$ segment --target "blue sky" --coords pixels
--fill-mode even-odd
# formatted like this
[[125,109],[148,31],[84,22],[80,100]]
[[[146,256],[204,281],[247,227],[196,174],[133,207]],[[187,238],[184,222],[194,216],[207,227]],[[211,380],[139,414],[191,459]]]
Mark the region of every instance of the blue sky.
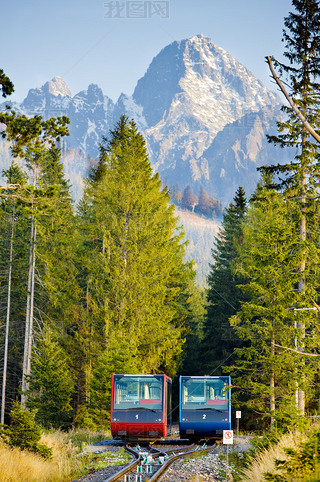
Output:
[[[0,31],[1,57],[1,67],[15,84],[15,94],[10,98],[21,102],[30,88],[39,87],[56,75],[63,77],[74,95],[87,88],[90,83],[98,84],[106,95],[116,100],[121,92],[131,95],[138,79],[143,76],[152,59],[164,47],[175,40],[179,40],[201,33],[211,38],[213,42],[228,51],[251,71],[270,88],[276,90],[270,80],[268,68],[264,61],[265,55],[273,55],[280,60],[283,46],[281,41],[284,17],[292,10],[291,0],[141,0],[134,1],[71,0],[12,0],[1,4],[1,27]],[[115,18],[116,7],[120,7],[120,18]],[[110,6],[114,8],[111,17]]]

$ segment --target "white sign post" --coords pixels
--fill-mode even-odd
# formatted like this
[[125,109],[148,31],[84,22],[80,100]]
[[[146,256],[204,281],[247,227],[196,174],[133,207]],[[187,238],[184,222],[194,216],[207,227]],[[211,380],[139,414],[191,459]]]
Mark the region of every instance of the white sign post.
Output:
[[228,456],[229,450],[229,445],[233,444],[233,430],[223,430],[223,444],[227,444],[227,452],[226,471],[226,480],[230,479],[229,478]]
[[241,411],[236,411],[237,428],[237,435],[239,435],[239,419],[241,419]]
[[223,444],[229,444],[227,445],[233,444],[233,430],[223,430]]

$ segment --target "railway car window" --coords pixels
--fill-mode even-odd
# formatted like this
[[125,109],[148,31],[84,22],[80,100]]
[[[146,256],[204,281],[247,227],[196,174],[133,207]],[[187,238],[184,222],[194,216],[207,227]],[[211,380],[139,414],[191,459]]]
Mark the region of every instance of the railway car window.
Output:
[[166,400],[167,400],[166,404],[167,424],[169,426],[171,426],[172,416],[172,386],[171,381],[167,380],[166,382],[167,386],[166,393]]
[[220,378],[195,378],[182,379],[182,409],[193,409],[210,408],[220,410],[227,410],[229,401],[229,392],[227,389],[227,381]]
[[151,376],[144,377],[126,376],[115,376],[114,383],[114,401],[113,408],[117,410],[141,407],[145,407],[146,409],[159,410],[162,408],[163,378],[159,378]]

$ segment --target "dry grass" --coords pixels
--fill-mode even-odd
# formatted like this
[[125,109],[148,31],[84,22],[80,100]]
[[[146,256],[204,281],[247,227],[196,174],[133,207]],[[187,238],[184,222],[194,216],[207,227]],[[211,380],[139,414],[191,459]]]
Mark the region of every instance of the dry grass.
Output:
[[78,428],[67,432],[63,432],[57,431],[42,435],[41,442],[46,444],[54,449],[55,451],[54,447],[65,447],[65,445],[71,446],[72,445],[78,453],[82,451],[84,445],[89,445],[95,442],[103,440],[111,437],[111,432],[109,431],[94,432],[87,429]]
[[287,457],[284,451],[285,448],[295,448],[304,440],[301,435],[299,436],[292,434],[287,434],[283,436],[278,444],[266,450],[261,451],[257,456],[252,462],[250,467],[242,471],[243,475],[240,482],[261,482],[265,481],[263,474],[266,472],[270,472],[276,474],[281,474],[275,467],[275,460],[277,459],[286,460]]
[[[85,456],[81,456],[77,455],[81,447],[99,439],[107,438],[100,435],[86,439],[87,431],[82,434],[77,431],[67,433],[57,432],[43,435],[40,441],[53,449],[53,457],[50,461],[26,451],[22,451],[18,449],[10,449],[0,441],[0,482],[65,482],[73,480],[80,475],[82,469],[87,464],[89,455]],[[72,443],[74,438],[77,443]]]
[[35,482],[68,480],[64,478],[68,473],[68,469],[64,466],[63,468],[57,463],[53,461],[46,461],[39,456],[34,455],[26,451],[21,451],[18,449],[9,449],[1,445],[0,448],[0,482]]

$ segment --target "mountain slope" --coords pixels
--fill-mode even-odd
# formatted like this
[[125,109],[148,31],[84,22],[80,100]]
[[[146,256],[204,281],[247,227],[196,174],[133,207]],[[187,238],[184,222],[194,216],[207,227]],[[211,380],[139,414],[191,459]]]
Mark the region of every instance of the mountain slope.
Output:
[[[122,114],[134,118],[147,143],[150,159],[154,170],[159,172],[164,183],[181,191],[189,185],[197,196],[201,186],[210,195],[227,205],[233,198],[236,190],[240,184],[248,197],[253,191],[259,178],[256,167],[273,162],[285,162],[290,154],[289,150],[282,150],[267,143],[266,135],[275,133],[276,121],[280,116],[278,97],[267,89],[250,71],[227,52],[202,34],[187,39],[173,42],[155,56],[145,74],[137,83],[132,96],[122,93],[115,104],[97,85],[92,84],[85,90],[73,95],[63,79],[56,77],[39,88],[31,89],[22,104],[13,103],[12,107],[18,112],[30,115],[39,114],[46,118],[54,116],[65,115],[70,118],[70,136],[64,139],[61,144],[66,174],[70,179],[75,200],[80,200],[83,179],[99,154],[99,144],[103,136],[107,136]],[[219,221],[200,219],[194,214],[182,211],[178,213],[185,226],[189,243],[187,256],[195,258],[198,270],[198,278],[203,281],[208,271],[211,255],[210,251],[218,228]],[[8,146],[0,141],[1,169],[8,167],[10,160]],[[10,102],[6,100],[0,107],[1,110]]]
[[[151,63],[145,75],[138,83],[133,95],[134,100],[142,105],[145,118],[154,122],[145,132],[152,161],[156,170],[168,177],[168,171],[171,171],[170,179],[180,177],[183,185],[208,181],[210,170],[206,159],[202,159],[203,152],[210,147],[216,136],[226,125],[240,119],[248,113],[258,111],[267,106],[275,107],[278,103],[278,97],[269,91],[242,65],[227,52],[214,44],[206,37],[199,35],[189,39],[174,43],[164,49],[160,53]],[[158,101],[164,90],[163,103],[158,106]],[[164,72],[160,79],[159,72]]]
[[[28,115],[40,114],[47,118],[51,116],[66,115],[70,118],[70,137],[64,139],[62,146],[63,152],[68,153],[69,148],[80,156],[81,174],[85,175],[89,168],[91,158],[97,158],[102,137],[107,136],[122,114],[135,119],[139,129],[145,136],[153,169],[159,172],[164,182],[170,185],[179,185],[181,191],[189,184],[197,195],[201,185],[213,196],[226,203],[230,202],[238,185],[242,184],[246,192],[251,193],[257,180],[256,167],[262,163],[268,163],[276,156],[280,163],[284,152],[266,144],[266,134],[271,133],[275,126],[275,117],[279,115],[279,99],[254,77],[252,73],[223,49],[213,44],[209,38],[199,35],[187,39],[174,42],[163,49],[152,61],[144,76],[138,81],[132,97],[122,93],[116,103],[106,96],[97,85],[91,84],[88,89],[73,96],[65,82],[57,76],[40,88],[30,90],[26,98],[20,105],[14,104],[15,109]],[[68,172],[76,172],[77,166],[71,167],[71,158],[76,163],[76,156],[68,155]]]

